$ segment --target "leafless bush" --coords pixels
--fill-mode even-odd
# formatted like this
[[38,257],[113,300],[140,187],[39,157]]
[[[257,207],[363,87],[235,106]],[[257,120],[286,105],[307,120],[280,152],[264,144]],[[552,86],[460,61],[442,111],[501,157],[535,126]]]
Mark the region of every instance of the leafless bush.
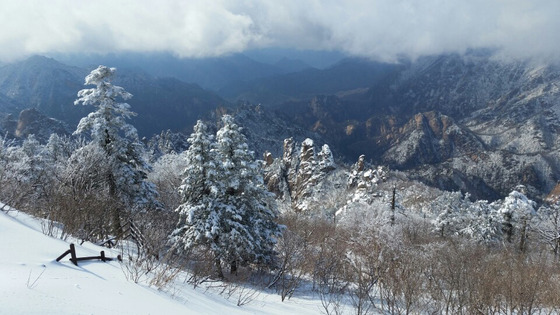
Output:
[[503,251],[491,257],[488,263],[498,272],[494,277],[495,284],[490,286],[495,290],[494,294],[499,300],[492,303],[501,305],[500,311],[506,313],[532,314],[548,308],[558,308],[557,304],[549,304],[546,302],[555,299],[549,295],[550,289],[558,288],[558,268],[555,263],[544,255],[539,255],[535,254],[529,255],[507,251]]
[[178,219],[176,213],[172,211],[149,209],[148,210],[130,211],[128,215],[129,225],[131,221],[135,229],[140,235],[136,236],[142,239],[135,240],[140,243],[141,250],[146,252],[146,254],[157,258],[166,256],[170,248],[168,240],[170,235],[175,228]]
[[331,238],[326,238],[323,243],[318,245],[314,257],[314,262],[313,279],[317,290],[329,293],[333,293],[344,292],[349,284],[348,279],[348,266],[345,262],[347,248],[343,238],[334,236]]
[[94,191],[77,192],[73,193],[64,187],[59,186],[57,190],[51,194],[47,200],[41,204],[43,215],[47,220],[44,229],[47,234],[64,238],[69,234],[84,241],[97,242],[108,238],[110,234],[110,229],[107,222],[107,218],[114,203],[104,195]]
[[430,297],[432,311],[444,314],[455,314],[463,312],[466,306],[472,303],[472,292],[477,289],[479,278],[474,276],[474,273],[480,269],[482,260],[487,253],[484,247],[460,242],[448,241],[450,242],[431,243],[430,245],[424,246],[427,258],[426,261],[426,290]]
[[304,238],[290,230],[286,230],[278,241],[277,247],[279,263],[279,267],[275,277],[269,286],[270,287],[276,285],[281,296],[282,301],[284,301],[286,297],[290,297],[299,286],[303,280],[305,268],[304,265],[306,263],[305,254],[307,244],[306,243]]
[[319,291],[318,293],[320,298],[321,304],[323,308],[324,313],[328,315],[337,314],[343,314],[344,310],[344,306],[342,302],[344,295],[343,293],[331,293]]
[[291,297],[295,291],[301,284],[305,276],[309,270],[309,253],[311,244],[310,239],[314,229],[310,221],[296,214],[286,214],[280,218],[280,223],[287,227],[283,234],[278,240],[276,250],[278,253],[278,268],[274,277],[268,287],[276,287],[283,301],[287,298]]
[[424,268],[424,262],[421,256],[416,256],[417,252],[410,250],[403,250],[399,252],[389,250],[384,253],[383,263],[380,268],[381,271],[379,281],[381,308],[391,314],[404,314],[417,313],[421,312],[421,300],[423,292]]
[[382,257],[382,247],[377,237],[372,230],[368,231],[364,230],[351,237],[350,252],[347,256],[346,262],[350,270],[350,280],[352,284],[351,288],[348,292],[350,296],[351,300],[357,314],[365,314],[375,307],[375,300],[378,294],[381,261]]
[[123,259],[122,263],[120,264],[126,279],[135,283],[139,283],[140,281],[144,281],[148,279],[148,274],[160,266],[160,262],[154,257],[143,252],[139,252],[136,250],[136,246],[129,241],[123,241],[121,244],[121,255]]
[[195,288],[204,282],[208,281],[216,275],[214,260],[213,254],[208,250],[204,248],[196,248],[186,253],[185,252],[183,257],[185,262],[183,266],[189,271],[189,275],[185,281],[190,284]]
[[147,273],[146,269],[144,265],[145,261],[141,259],[134,258],[130,256],[122,260],[124,261],[120,265],[125,277],[129,281],[133,281],[134,283],[138,283],[146,278],[148,271]]
[[261,291],[250,284],[252,276],[252,272],[250,268],[241,267],[236,274],[230,274],[226,281],[218,282],[214,285],[208,286],[208,289],[217,289],[219,294],[229,300],[233,298],[235,301],[237,306],[241,306],[249,304],[259,296]]
[[153,272],[153,277],[150,281],[150,285],[157,287],[159,289],[163,289],[167,287],[178,276],[181,271],[182,270],[171,264],[165,263],[159,265]]

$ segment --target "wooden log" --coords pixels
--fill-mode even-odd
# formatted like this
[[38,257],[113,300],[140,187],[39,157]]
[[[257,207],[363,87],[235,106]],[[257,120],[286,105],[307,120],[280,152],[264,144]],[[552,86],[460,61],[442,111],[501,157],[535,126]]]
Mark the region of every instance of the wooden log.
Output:
[[105,256],[105,252],[103,251],[100,252],[100,256],[77,257],[74,244],[70,244],[70,249],[65,252],[56,259],[56,261],[59,261],[69,254],[71,254],[71,256],[70,260],[74,265],[78,266],[78,261],[93,260],[94,260],[98,259],[104,261],[102,262],[111,261],[117,259],[118,261],[122,261],[122,259],[120,255],[119,255],[115,258],[113,258]]
[[102,252],[103,254],[103,256],[92,256],[80,257],[76,258],[77,261],[94,260],[101,260],[105,262],[114,260],[114,258],[104,256],[104,252]]
[[71,259],[70,259],[73,263],[74,265],[78,266],[76,254],[75,249],[74,243],[70,244],[70,249]]
[[72,251],[68,250],[66,251],[55,260],[58,262],[71,252]]
[[78,261],[92,260],[101,259],[101,256],[88,256],[84,257],[79,257],[75,259]]

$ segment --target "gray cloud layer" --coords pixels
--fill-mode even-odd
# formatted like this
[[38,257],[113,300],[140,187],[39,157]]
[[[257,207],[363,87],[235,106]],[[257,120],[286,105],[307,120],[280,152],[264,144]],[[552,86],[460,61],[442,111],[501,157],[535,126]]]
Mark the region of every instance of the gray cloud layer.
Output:
[[86,53],[103,53],[125,51],[169,51],[181,57],[215,56],[257,48],[274,47],[325,50],[340,50],[351,54],[389,61],[401,56],[414,57],[445,52],[463,52],[470,48],[494,48],[511,57],[542,57],[560,59],[560,1],[556,0],[313,0],[157,0],[101,0],[91,1],[61,0],[37,1],[0,0],[0,60],[9,61],[29,55],[55,52]]

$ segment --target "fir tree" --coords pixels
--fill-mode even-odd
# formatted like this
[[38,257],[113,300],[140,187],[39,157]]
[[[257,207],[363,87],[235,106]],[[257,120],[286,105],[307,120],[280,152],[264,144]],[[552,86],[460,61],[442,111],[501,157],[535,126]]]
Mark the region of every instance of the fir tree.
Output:
[[212,136],[208,134],[207,127],[203,122],[199,121],[194,127],[194,131],[188,139],[190,145],[188,149],[184,154],[185,162],[187,166],[183,172],[183,179],[179,191],[181,198],[181,205],[175,210],[180,214],[180,218],[177,228],[173,234],[172,241],[179,251],[188,250],[197,245],[206,244],[211,244],[216,236],[212,234],[217,230],[211,228],[216,224],[215,219],[217,215],[214,206],[218,189],[215,185],[214,179],[216,171],[216,167],[213,149],[214,145]]
[[246,139],[238,125],[234,123],[233,117],[225,114],[222,118],[223,126],[218,132],[216,149],[222,170],[218,174],[218,180],[225,189],[218,199],[222,211],[223,233],[218,241],[219,248],[223,251],[222,256],[230,265],[231,272],[235,272],[239,263],[272,264],[273,248],[277,237],[281,232],[281,228],[275,221],[277,216],[273,196],[265,188],[258,164],[254,161],[252,152],[248,150]]
[[185,251],[197,246],[206,246],[213,253],[218,274],[222,276],[222,262],[229,264],[231,272],[236,272],[238,265],[253,264],[272,264],[273,248],[276,238],[281,232],[281,227],[274,221],[277,215],[272,196],[265,189],[258,164],[253,160],[252,153],[248,149],[245,136],[241,132],[241,128],[234,123],[232,116],[226,115],[222,118],[223,126],[217,133],[215,145],[211,143],[211,138],[207,135],[205,126],[199,122],[189,140],[191,144],[186,157],[190,162],[180,189],[184,201],[178,208],[182,218],[173,238]]
[[130,209],[140,209],[158,205],[156,200],[157,194],[154,185],[146,181],[147,173],[150,168],[144,158],[144,145],[139,141],[136,129],[125,121],[136,114],[130,110],[130,104],[116,101],[120,99],[127,100],[133,96],[121,87],[113,85],[111,81],[116,69],[100,66],[85,77],[85,85],[95,85],[95,88],[85,89],[78,92],[78,99],[73,103],[93,106],[97,109],[79,121],[75,134],[90,132],[91,142],[81,150],[96,150],[101,149],[105,154],[108,166],[106,170],[101,170],[97,173],[108,186],[110,198],[118,202],[113,211],[113,222],[116,234],[120,234],[120,222],[122,207]]

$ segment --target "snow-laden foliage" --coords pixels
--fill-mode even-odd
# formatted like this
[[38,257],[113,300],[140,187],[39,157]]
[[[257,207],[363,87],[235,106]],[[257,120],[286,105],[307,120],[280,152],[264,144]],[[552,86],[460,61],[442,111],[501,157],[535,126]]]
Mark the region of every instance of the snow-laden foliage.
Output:
[[144,157],[144,146],[139,141],[136,129],[125,121],[135,114],[131,111],[129,104],[117,102],[119,98],[126,100],[133,96],[121,87],[110,84],[116,69],[100,66],[85,77],[85,85],[95,85],[96,87],[79,91],[75,104],[92,105],[97,109],[79,122],[75,135],[90,132],[91,142],[80,150],[96,150],[101,149],[105,154],[109,168],[98,174],[108,183],[110,196],[121,202],[127,209],[140,209],[157,205],[157,193],[153,184],[146,180],[150,167]]
[[179,188],[179,192],[181,197],[181,203],[175,210],[180,216],[177,229],[174,233],[173,241],[176,245],[187,249],[197,244],[204,243],[206,237],[211,238],[207,230],[213,222],[212,221],[213,201],[218,190],[212,191],[211,187],[215,187],[216,162],[213,139],[212,135],[208,134],[207,127],[200,119],[194,127],[194,131],[188,139],[190,145],[187,151],[184,152],[183,157],[185,160],[186,167],[182,172],[182,182]]
[[[485,243],[493,243],[499,241],[502,237],[502,231],[500,223],[501,221],[498,213],[497,204],[495,203],[489,203],[485,200],[479,200],[471,203],[467,202],[467,209],[463,209],[466,223],[464,227],[459,232],[460,235],[466,236],[478,242]],[[465,196],[466,201],[468,196]]]
[[137,133],[135,128],[131,125],[127,124],[125,120],[135,115],[130,109],[130,105],[126,103],[121,103],[117,102],[118,97],[124,100],[130,99],[132,95],[119,86],[114,86],[111,82],[112,78],[116,72],[116,68],[109,68],[104,66],[100,66],[91,72],[85,79],[85,85],[95,85],[95,88],[83,89],[78,92],[78,99],[74,101],[75,106],[80,104],[96,106],[96,111],[92,112],[86,117],[82,118],[75,132],[77,134],[90,131],[92,138],[96,141],[109,152],[116,144],[110,141],[119,138],[119,133],[122,129],[126,137],[135,138]]
[[514,236],[519,237],[519,246],[522,251],[524,248],[528,230],[530,227],[531,220],[535,214],[536,203],[526,197],[524,193],[525,187],[520,185],[505,198],[502,205],[498,211],[502,217],[502,229],[508,242],[512,242]]
[[[0,196],[4,202],[22,209],[26,209],[41,200],[47,197],[47,191],[54,187],[54,183],[58,177],[60,169],[64,167],[65,160],[61,152],[57,158],[53,155],[54,141],[50,141],[48,145],[41,145],[32,134],[19,146],[4,140],[0,141],[0,184],[2,188],[0,190]],[[58,136],[52,136],[53,139]]]
[[490,204],[485,200],[480,200],[473,202],[469,200],[470,196],[468,193],[464,195],[459,192],[442,192],[431,204],[428,213],[432,213],[435,217],[432,221],[434,227],[434,231],[442,237],[455,236],[464,236],[479,242],[486,243],[490,243],[501,239],[501,222],[500,215],[498,211],[498,205],[494,204]]
[[153,162],[151,171],[148,175],[148,180],[156,185],[159,196],[158,200],[163,204],[164,208],[169,210],[176,209],[181,202],[181,197],[177,189],[181,184],[183,177],[183,172],[188,164],[185,156],[188,151],[185,151],[180,154],[173,152],[162,155]]
[[213,252],[219,273],[221,273],[221,261],[229,264],[234,272],[238,264],[272,264],[273,247],[282,229],[275,221],[277,215],[274,200],[264,186],[260,167],[254,160],[239,126],[235,124],[231,116],[223,115],[223,126],[216,135],[216,142],[208,135],[206,127],[202,122],[198,122],[189,140],[191,144],[186,155],[188,164],[180,190],[182,197],[182,203],[176,210],[182,215],[178,227],[174,234],[173,241],[185,250],[204,244]]
[[545,242],[550,247],[556,256],[560,255],[560,204],[558,200],[549,205],[543,205],[538,209],[537,214],[538,219],[535,225],[535,227],[538,232],[538,234],[544,243]]
[[224,189],[218,199],[221,204],[222,234],[219,238],[218,247],[226,252],[222,256],[229,262],[271,264],[273,256],[273,247],[281,230],[280,226],[275,222],[277,215],[274,201],[270,193],[266,191],[261,174],[261,168],[253,159],[253,153],[248,150],[247,141],[240,128],[229,115],[222,116],[223,126],[217,133],[216,140],[216,150],[220,171],[217,175],[218,182]]

